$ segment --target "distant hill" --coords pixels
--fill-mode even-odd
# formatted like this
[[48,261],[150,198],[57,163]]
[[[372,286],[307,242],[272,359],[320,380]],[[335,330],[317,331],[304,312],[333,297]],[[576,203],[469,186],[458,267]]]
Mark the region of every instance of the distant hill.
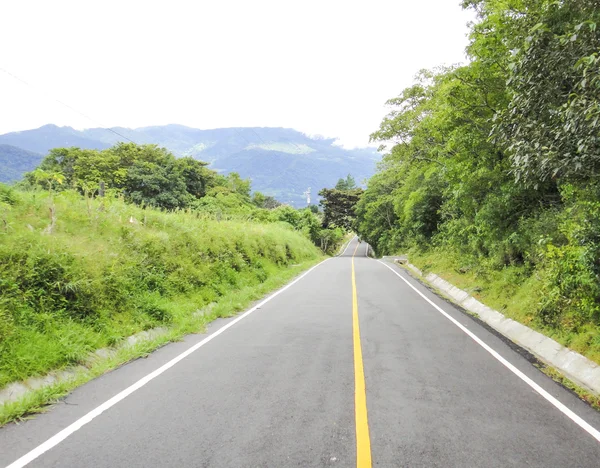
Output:
[[104,149],[110,147],[111,143],[107,143],[84,136],[82,132],[76,130],[69,127],[60,127],[53,125],[46,125],[37,129],[8,133],[0,136],[0,144],[6,144],[22,148],[29,151],[45,155],[49,149],[60,147],[67,147],[74,146],[82,148],[97,149]]
[[[303,192],[310,186],[314,197],[321,188],[334,186],[338,179],[351,173],[359,183],[374,174],[379,155],[374,149],[345,149],[336,145],[334,139],[312,138],[292,129],[267,127],[249,128],[229,128],[202,130],[176,125],[146,127],[135,129],[113,128],[115,133],[103,128],[96,128],[80,131],[67,127],[58,127],[54,125],[46,125],[37,129],[0,135],[0,145],[5,144],[39,154],[46,154],[50,148],[65,146],[77,146],[81,148],[105,149],[120,141],[125,141],[117,133],[137,143],[154,143],[167,148],[178,156],[189,156],[209,162],[212,168],[226,172],[237,171],[242,176],[251,178],[253,189],[272,195],[284,202],[299,206],[304,204]],[[4,157],[0,163],[0,174],[10,167]]]
[[39,165],[43,157],[41,154],[28,151],[12,145],[0,144],[0,182],[7,183],[13,182],[22,178],[23,173],[33,170]]

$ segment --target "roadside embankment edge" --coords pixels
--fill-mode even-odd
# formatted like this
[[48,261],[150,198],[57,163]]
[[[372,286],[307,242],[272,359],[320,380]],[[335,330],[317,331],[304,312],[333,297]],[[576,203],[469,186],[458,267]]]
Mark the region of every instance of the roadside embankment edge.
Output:
[[390,261],[407,269],[418,279],[423,280],[469,312],[477,315],[479,319],[513,342],[530,352],[540,360],[558,370],[575,383],[595,394],[600,396],[600,366],[582,355],[560,344],[554,340],[510,318],[478,301],[467,292],[455,286],[432,272],[425,274],[415,266],[409,263],[407,257],[384,257],[385,261]]

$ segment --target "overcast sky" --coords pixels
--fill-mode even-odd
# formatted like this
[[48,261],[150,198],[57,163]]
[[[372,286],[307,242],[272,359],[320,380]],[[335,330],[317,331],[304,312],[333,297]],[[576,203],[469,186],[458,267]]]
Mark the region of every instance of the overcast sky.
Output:
[[[1,0],[2,27],[0,31],[0,67],[29,83],[29,87],[0,70],[0,133],[35,128],[48,123],[84,128],[102,126],[134,127],[175,123],[201,128],[241,126],[270,126],[291,127],[306,133],[338,138],[346,146],[364,146],[386,112],[384,102],[410,84],[418,69],[465,61],[467,23],[474,17],[460,8],[460,0],[213,0],[101,0]],[[90,120],[55,102],[56,98],[94,120]]]

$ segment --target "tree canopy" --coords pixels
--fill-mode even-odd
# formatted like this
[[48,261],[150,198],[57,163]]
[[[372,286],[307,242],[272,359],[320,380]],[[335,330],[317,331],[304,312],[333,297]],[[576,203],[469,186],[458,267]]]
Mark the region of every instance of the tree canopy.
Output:
[[596,30],[600,20],[600,8],[595,0],[465,0],[462,5],[475,11],[478,19],[471,27],[468,64],[420,71],[413,85],[388,101],[389,112],[370,139],[383,143],[387,150],[378,172],[370,181],[356,208],[358,232],[381,254],[410,250],[421,251],[436,249],[445,254],[456,253],[464,264],[476,265],[479,271],[497,271],[515,265],[542,278],[544,297],[538,309],[539,320],[545,324],[565,324],[574,329],[590,321],[600,325],[600,176],[600,36]]
[[119,143],[113,147],[103,151],[75,148],[60,148],[52,149],[42,162],[37,172],[26,173],[26,179],[33,184],[39,182],[39,171],[49,174],[60,174],[64,179],[63,188],[75,188],[83,192],[95,193],[99,190],[100,184],[104,183],[107,189],[116,191],[133,203],[169,209],[189,207],[192,202],[205,196],[210,189],[219,186],[226,186],[232,191],[249,197],[250,182],[242,179],[235,173],[229,174],[226,178],[207,168],[206,163],[190,158],[177,158],[166,149],[153,145],[139,145],[132,143]]
[[26,174],[27,184],[40,187],[53,193],[72,189],[91,197],[98,196],[102,184],[106,193],[111,193],[137,205],[171,210],[184,209],[217,219],[237,219],[269,223],[282,223],[290,228],[301,232],[326,253],[333,253],[344,236],[344,224],[323,225],[323,216],[315,207],[298,210],[290,206],[281,204],[275,197],[258,192],[252,193],[250,179],[244,179],[237,173],[220,174],[207,168],[207,163],[189,157],[177,158],[166,149],[155,145],[139,145],[132,143],[120,143],[106,150],[81,149],[77,147],[52,149],[37,169]]
[[335,187],[336,190],[353,190],[357,188],[355,180],[353,176],[349,174],[348,174],[346,178],[340,178],[337,183]]
[[320,203],[323,207],[324,216],[323,223],[323,227],[340,227],[351,232],[355,227],[355,207],[362,194],[362,189],[343,190],[333,189],[323,189],[318,193],[322,198]]

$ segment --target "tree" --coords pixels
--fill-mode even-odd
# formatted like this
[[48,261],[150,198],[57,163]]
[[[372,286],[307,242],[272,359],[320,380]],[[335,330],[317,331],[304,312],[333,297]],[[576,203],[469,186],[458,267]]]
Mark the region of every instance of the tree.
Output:
[[357,204],[355,211],[357,218],[357,230],[365,241],[369,243],[376,252],[388,251],[398,246],[399,242],[394,239],[399,229],[398,218],[395,210],[396,192],[401,186],[399,174],[392,170],[387,170],[376,174],[369,180],[368,187]]
[[146,205],[168,209],[185,208],[193,196],[187,191],[185,181],[177,169],[174,161],[164,165],[154,164],[148,161],[136,161],[127,171],[123,192],[127,200],[140,205]]
[[[166,149],[153,145],[138,145],[134,143],[120,143],[104,151],[82,149],[74,147],[53,149],[41,163],[40,170],[50,173],[61,173],[64,177],[64,184],[59,189],[73,188],[90,195],[98,191],[100,182],[104,182],[107,187],[121,193],[131,202],[168,209],[188,207],[192,201],[204,197],[209,190],[219,185],[227,185],[235,192],[246,198],[250,195],[250,181],[241,179],[237,174],[230,175],[226,178],[207,168],[206,163],[189,158],[178,159]],[[32,184],[45,185],[33,172],[25,176]]]
[[335,187],[336,190],[353,190],[357,188],[356,185],[355,180],[349,173],[346,178],[340,178],[337,183]]
[[265,195],[258,191],[253,193],[252,199],[252,203],[256,206],[260,208],[268,209],[272,209],[276,208],[282,204],[272,196]]
[[532,185],[551,179],[586,180],[597,179],[600,174],[600,39],[597,28],[600,23],[600,11],[597,0],[534,1],[524,2],[526,15],[514,16],[507,10],[500,13],[502,19],[512,31],[522,31],[509,63],[508,88],[510,103],[498,115],[494,135],[509,150],[516,179]]
[[355,207],[363,193],[362,189],[347,190],[327,189],[322,189],[319,194],[322,198],[320,203],[323,207],[324,214],[323,227],[341,227],[347,230],[353,230],[356,218],[355,211]]
[[250,198],[251,184],[250,179],[242,179],[239,174],[235,172],[232,172],[226,175],[226,185],[232,192],[237,193],[242,196],[249,199]]
[[65,178],[63,174],[59,172],[45,170],[41,168],[34,169],[34,171],[27,173],[27,178],[30,183],[40,185],[51,193],[55,191],[59,188],[64,184]]
[[388,102],[390,111],[371,138],[391,146],[356,207],[358,233],[381,253],[434,253],[457,270],[470,269],[479,277],[503,278],[510,287],[530,281],[540,290],[531,292],[538,306],[531,319],[540,325],[576,333],[596,329],[600,323],[600,201],[600,36],[596,29],[600,19],[598,0],[463,0],[463,6],[475,9],[479,18],[471,28],[468,65],[419,72],[413,85]]
[[196,160],[190,157],[183,157],[185,158],[180,158],[175,161],[175,169],[183,178],[185,182],[187,192],[196,198],[201,198],[205,196],[209,188],[216,186],[217,181],[214,172],[206,168],[208,163]]

